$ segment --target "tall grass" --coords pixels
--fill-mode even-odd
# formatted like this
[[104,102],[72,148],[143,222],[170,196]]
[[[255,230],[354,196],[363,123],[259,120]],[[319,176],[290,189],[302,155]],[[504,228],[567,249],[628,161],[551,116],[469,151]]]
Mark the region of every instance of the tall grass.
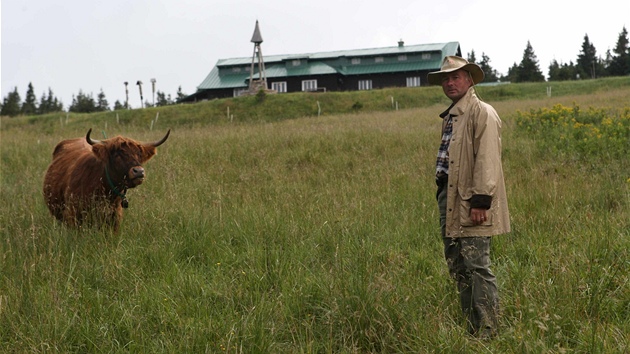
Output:
[[[493,268],[499,278],[502,307],[501,333],[496,340],[484,343],[466,335],[455,289],[447,275],[440,244],[433,172],[441,122],[436,117],[445,105],[375,112],[363,106],[362,111],[282,120],[202,122],[187,121],[179,114],[162,113],[150,131],[145,123],[154,117],[131,117],[115,125],[109,117],[108,130],[99,116],[72,117],[67,124],[57,118],[2,122],[0,220],[0,352],[284,353],[425,352],[623,353],[630,351],[630,259],[628,158],[585,155],[584,159],[565,158],[541,148],[540,137],[525,132],[516,124],[518,113],[560,104],[587,107],[624,107],[630,92],[627,87],[613,92],[492,102],[504,119],[504,165],[514,232],[494,239]],[[73,230],[57,224],[47,212],[41,192],[43,175],[58,139],[81,136],[95,123],[110,136],[120,133],[141,140],[155,140],[168,126],[174,133],[147,165],[148,181],[128,193],[129,204],[119,235],[93,229]],[[198,109],[203,104],[184,107]]]

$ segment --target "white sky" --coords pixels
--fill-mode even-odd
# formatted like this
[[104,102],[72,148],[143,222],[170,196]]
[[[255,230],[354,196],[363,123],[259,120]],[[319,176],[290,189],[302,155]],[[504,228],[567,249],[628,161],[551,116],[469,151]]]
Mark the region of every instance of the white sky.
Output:
[[514,63],[520,63],[529,39],[544,74],[553,58],[562,63],[576,62],[586,33],[600,57],[613,49],[624,26],[630,30],[630,0],[600,0],[592,3],[558,0],[534,0],[519,2],[496,0],[411,1],[393,0],[377,2],[350,0],[291,1],[287,0],[69,0],[61,1],[39,0],[1,0],[1,67],[2,99],[16,87],[23,101],[29,82],[33,84],[37,101],[50,87],[67,109],[80,90],[96,98],[102,88],[111,108],[116,100],[125,101],[124,81],[129,81],[129,103],[134,108],[140,108],[140,98],[136,81],[142,80],[145,101],[152,101],[150,78],[157,79],[156,89],[174,97],[180,85],[185,94],[192,94],[219,59],[253,56],[253,45],[250,41],[257,19],[263,36],[262,55],[293,54],[396,46],[400,38],[408,45],[459,41],[464,58],[473,49],[479,61],[483,52],[488,56],[492,67],[504,75]]

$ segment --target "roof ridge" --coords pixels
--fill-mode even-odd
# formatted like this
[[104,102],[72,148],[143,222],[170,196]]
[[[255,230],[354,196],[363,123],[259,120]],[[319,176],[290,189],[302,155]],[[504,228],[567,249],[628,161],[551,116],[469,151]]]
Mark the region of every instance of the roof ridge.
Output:
[[[379,47],[358,49],[342,50],[319,52],[288,54],[265,55],[265,62],[267,63],[293,59],[310,58],[315,58],[320,59],[328,57],[340,57],[339,53],[345,53],[372,52],[371,55],[378,55],[378,52],[382,51],[382,54],[392,54],[392,52],[387,53],[386,50],[401,52],[418,51],[419,48],[426,47],[437,47],[433,50],[442,50],[443,48],[453,44],[458,44],[458,42],[444,42],[442,43],[436,43],[420,44],[399,46]],[[251,57],[237,57],[233,58],[218,59],[217,66],[224,65],[242,65],[241,61],[251,62]],[[233,63],[227,63],[231,61],[236,61]]]

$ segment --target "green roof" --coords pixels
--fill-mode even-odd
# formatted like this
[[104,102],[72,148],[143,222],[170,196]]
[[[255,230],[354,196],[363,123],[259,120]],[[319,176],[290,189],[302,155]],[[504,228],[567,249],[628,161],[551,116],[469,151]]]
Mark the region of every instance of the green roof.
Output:
[[273,63],[277,65],[270,65],[265,60],[266,70],[266,76],[269,78],[278,77],[297,76],[320,75],[329,74],[333,74],[337,73],[337,70],[326,63],[318,62],[309,63],[309,65],[303,65],[296,67],[288,67],[284,64],[278,65],[275,63]]
[[421,62],[403,62],[390,64],[388,63],[382,64],[360,65],[347,66],[340,68],[339,72],[345,75],[353,75],[370,74],[383,73],[402,72],[422,70],[433,70],[437,68],[439,69],[443,58],[438,58]]
[[[426,70],[439,70],[443,57],[449,55],[461,55],[458,42],[438,43],[365,49],[349,50],[315,53],[264,56],[266,78],[298,76],[306,76],[336,74],[343,75],[355,75]],[[197,88],[199,90],[230,88],[244,88],[248,86],[252,58],[241,58],[221,59]],[[398,59],[404,55],[406,60]],[[255,78],[258,74],[255,67]],[[378,56],[380,61],[375,61]]]

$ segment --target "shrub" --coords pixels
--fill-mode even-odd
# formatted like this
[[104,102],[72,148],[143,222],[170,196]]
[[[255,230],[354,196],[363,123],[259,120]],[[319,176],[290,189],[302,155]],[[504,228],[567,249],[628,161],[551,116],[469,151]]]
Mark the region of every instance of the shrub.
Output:
[[361,110],[363,108],[363,104],[361,102],[357,101],[352,105],[352,110],[357,111]]
[[256,97],[256,102],[261,103],[265,101],[266,97],[266,92],[262,89],[261,89],[257,92]]
[[611,110],[600,108],[589,108],[583,111],[579,106],[569,107],[561,105],[556,105],[551,108],[542,108],[528,112],[517,112],[517,124],[519,132],[529,134],[538,139],[540,149],[567,154],[579,160],[589,156],[604,158],[627,158],[626,154],[630,149],[630,107],[616,110]]

